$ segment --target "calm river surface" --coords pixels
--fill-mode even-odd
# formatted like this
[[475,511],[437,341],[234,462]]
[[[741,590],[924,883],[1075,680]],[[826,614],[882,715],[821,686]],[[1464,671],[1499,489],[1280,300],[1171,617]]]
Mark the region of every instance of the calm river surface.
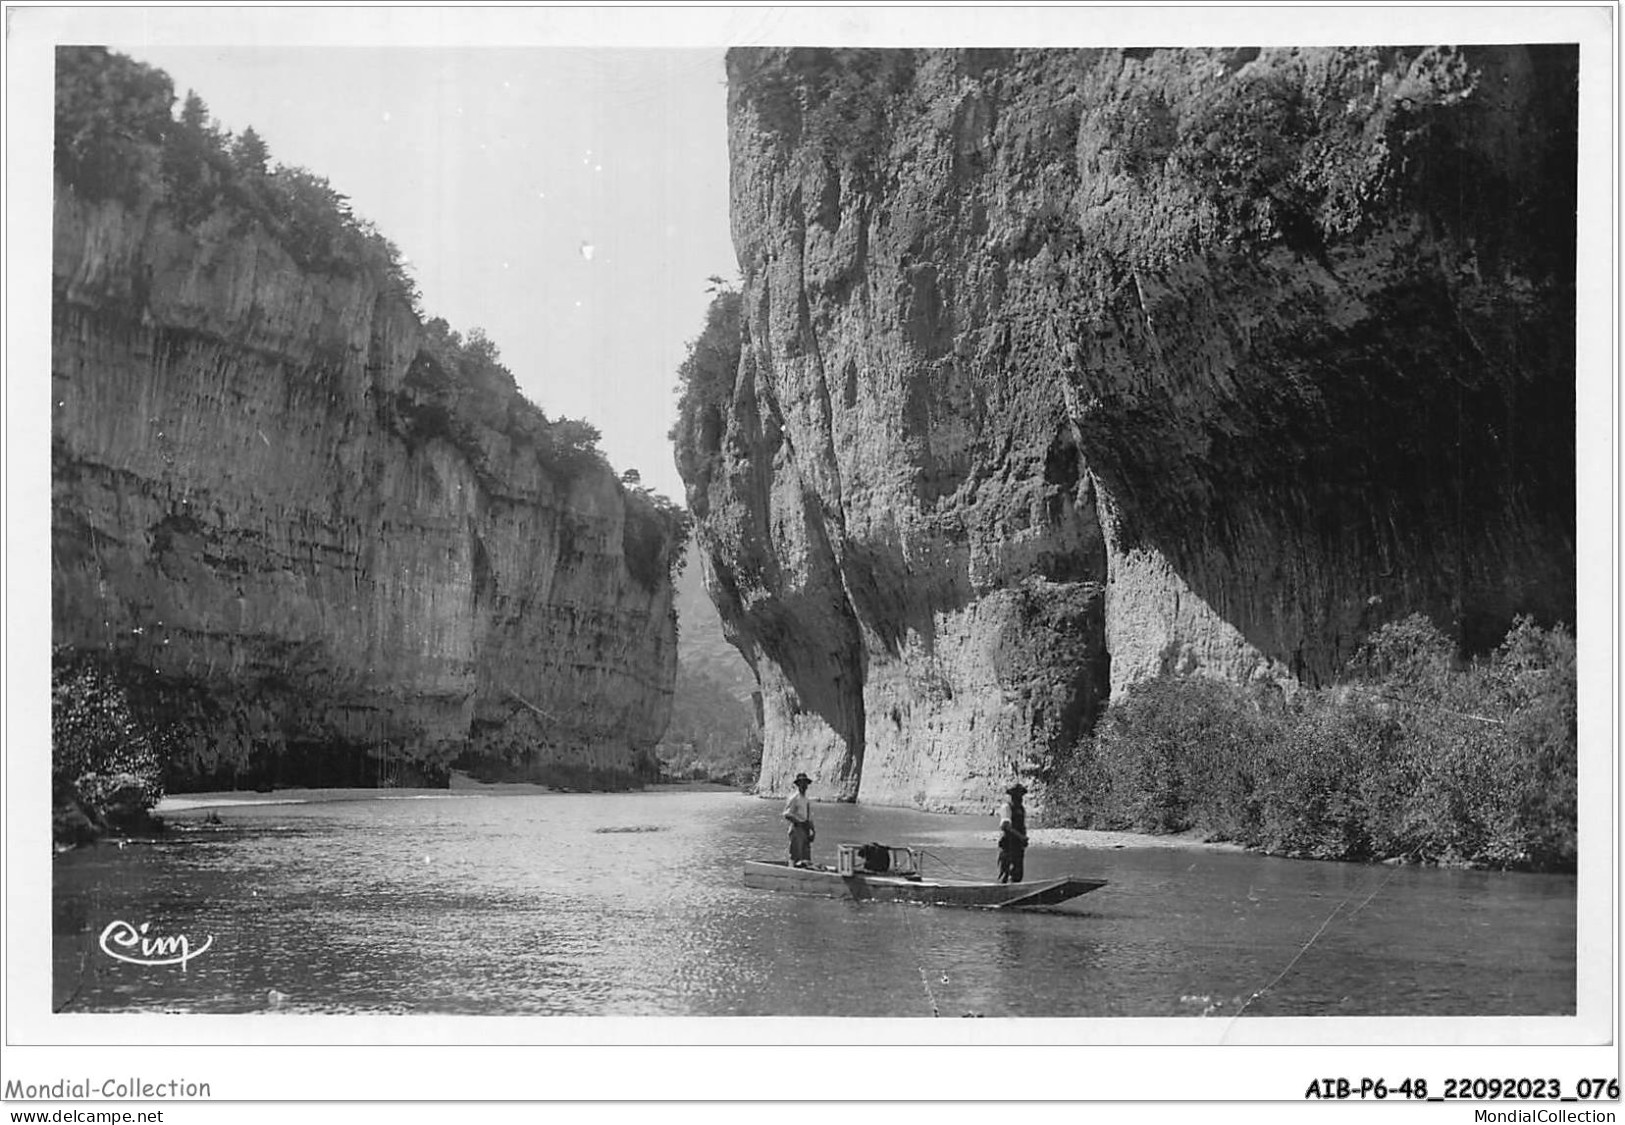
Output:
[[[724,792],[677,789],[623,795],[454,792],[294,804],[223,804],[213,826],[202,808],[167,815],[177,830],[161,842],[86,849],[57,858],[54,868],[54,1005],[66,1011],[254,1012],[656,1016],[1227,1016],[1246,1006],[1247,1016],[1560,1015],[1575,1012],[1576,887],[1574,878],[1287,861],[1209,849],[1032,847],[1027,879],[1070,873],[1106,877],[1112,884],[1051,913],[1004,913],[806,898],[744,888],[740,861],[783,854],[780,803]],[[832,864],[837,842],[911,843],[928,850],[927,875],[994,877],[992,819],[818,803],[815,860]],[[102,951],[101,934],[116,921],[210,946],[182,969],[120,962]]]

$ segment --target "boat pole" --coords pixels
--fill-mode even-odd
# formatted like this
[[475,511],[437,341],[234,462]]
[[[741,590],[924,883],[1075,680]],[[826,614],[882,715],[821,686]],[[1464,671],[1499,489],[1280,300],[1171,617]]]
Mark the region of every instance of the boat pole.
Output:
[[919,951],[918,943],[913,933],[909,913],[912,907],[911,903],[902,903],[904,915],[905,929],[916,963],[916,967],[933,1017],[940,1017],[940,1011],[927,977]]

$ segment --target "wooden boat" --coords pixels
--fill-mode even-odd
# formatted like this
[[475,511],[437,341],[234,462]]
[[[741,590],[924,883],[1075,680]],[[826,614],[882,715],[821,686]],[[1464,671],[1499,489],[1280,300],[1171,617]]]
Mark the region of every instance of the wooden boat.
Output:
[[786,861],[745,861],[744,880],[746,887],[816,896],[993,909],[1050,907],[1106,886],[1106,880],[1068,876],[1023,883],[981,882],[927,878],[919,873],[917,859],[911,849],[891,849],[900,861],[884,872],[867,870],[854,862],[844,846],[836,869],[825,866],[797,867]]

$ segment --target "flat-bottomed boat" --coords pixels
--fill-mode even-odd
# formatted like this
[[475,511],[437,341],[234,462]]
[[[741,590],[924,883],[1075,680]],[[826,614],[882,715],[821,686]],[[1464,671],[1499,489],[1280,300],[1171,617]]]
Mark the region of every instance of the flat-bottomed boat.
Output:
[[919,874],[918,853],[909,848],[891,848],[879,871],[865,866],[862,850],[849,844],[840,846],[837,867],[818,866],[800,867],[785,861],[746,860],[743,879],[747,887],[815,896],[994,909],[1014,909],[1052,906],[1106,886],[1106,880],[1068,876],[1018,883],[983,882],[929,878]]

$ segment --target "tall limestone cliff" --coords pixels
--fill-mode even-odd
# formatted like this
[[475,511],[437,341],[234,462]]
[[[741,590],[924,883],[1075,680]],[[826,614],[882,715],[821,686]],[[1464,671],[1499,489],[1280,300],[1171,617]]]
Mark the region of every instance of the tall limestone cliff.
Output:
[[[274,223],[262,167],[192,209],[159,167],[174,156],[165,76],[150,112],[155,137],[64,154],[59,82],[59,168],[53,230],[53,643],[112,661],[146,714],[163,728],[169,787],[440,783],[455,763],[485,775],[607,785],[650,777],[670,707],[677,658],[671,566],[682,545],[681,521],[668,505],[621,484],[575,423],[549,421],[494,363],[463,363],[424,327],[388,270],[298,257],[309,228]],[[117,157],[132,175],[109,180],[107,165]],[[87,109],[75,141],[101,120]],[[81,73],[115,73],[105,58]]]
[[804,768],[828,795],[926,807],[975,807],[1088,731],[1111,695],[1162,671],[1291,685],[1327,681],[1375,626],[1424,611],[1473,652],[1497,641],[1514,614],[1575,620],[1574,345],[1576,51],[1562,46],[1425,49],[1005,51],[736,50],[728,56],[733,232],[744,279],[738,372],[684,413],[678,447],[714,599],[762,682],[766,725],[762,788],[780,792]]

